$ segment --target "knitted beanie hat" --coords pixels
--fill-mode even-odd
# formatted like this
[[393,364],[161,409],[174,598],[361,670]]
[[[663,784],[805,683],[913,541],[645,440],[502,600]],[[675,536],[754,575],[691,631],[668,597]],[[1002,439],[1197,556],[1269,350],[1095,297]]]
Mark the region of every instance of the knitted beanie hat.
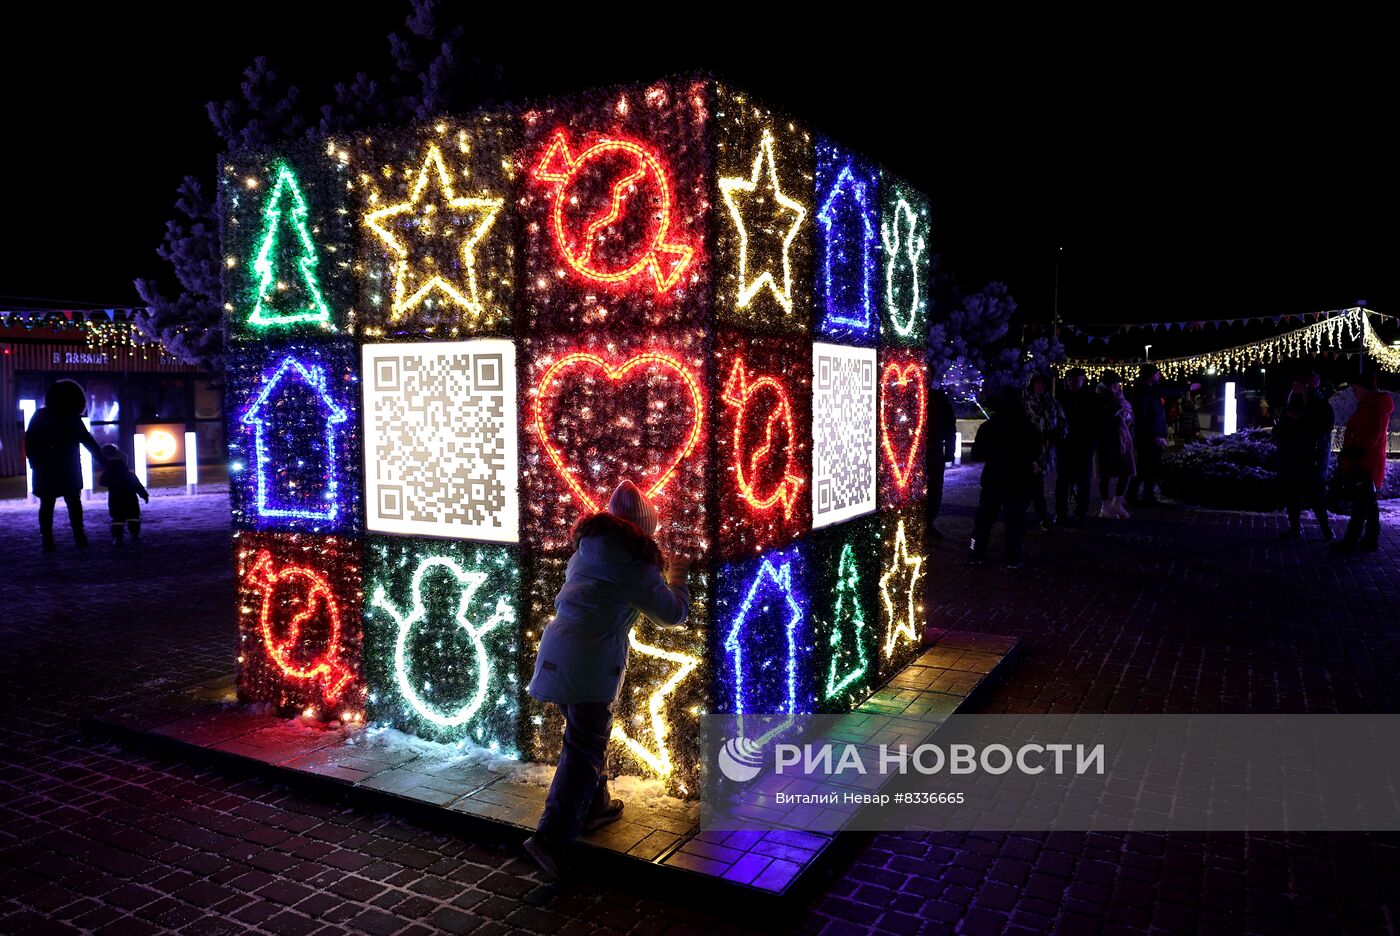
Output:
[[654,536],[659,520],[658,512],[641,491],[629,480],[623,480],[611,496],[607,509],[608,513],[631,522],[639,528],[647,537]]

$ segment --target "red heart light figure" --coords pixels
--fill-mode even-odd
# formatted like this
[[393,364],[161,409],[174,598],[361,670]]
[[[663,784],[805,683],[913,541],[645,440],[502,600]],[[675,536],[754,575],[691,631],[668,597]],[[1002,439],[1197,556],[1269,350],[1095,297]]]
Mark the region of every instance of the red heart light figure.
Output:
[[[702,430],[703,400],[698,377],[677,358],[661,352],[642,352],[616,364],[589,352],[571,352],[547,368],[536,389],[534,421],[540,444],[558,473],[584,508],[597,513],[616,483],[628,476],[650,499],[658,496],[698,445]],[[605,382],[602,392],[616,402],[625,388],[638,383],[641,392],[634,394],[635,406],[617,406],[609,416],[594,409],[594,387],[583,386],[584,394],[568,392],[579,382]],[[663,414],[673,396],[689,406],[689,422]],[[617,457],[631,447],[637,448],[646,465],[630,464],[631,460]],[[567,410],[573,410],[567,424],[561,427],[560,416]],[[605,463],[625,462],[614,471],[605,470]]]
[[881,440],[883,453],[897,489],[902,494],[907,491],[914,477],[926,423],[927,393],[924,378],[924,368],[921,362],[911,361],[906,363],[890,362],[883,369],[880,382]]

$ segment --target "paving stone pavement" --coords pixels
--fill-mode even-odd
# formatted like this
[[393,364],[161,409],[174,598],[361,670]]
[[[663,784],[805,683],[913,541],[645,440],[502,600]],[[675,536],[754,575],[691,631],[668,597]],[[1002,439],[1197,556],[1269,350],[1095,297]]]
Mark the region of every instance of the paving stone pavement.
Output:
[[[814,933],[1393,933],[1400,908],[1400,834],[912,834],[865,837],[820,892],[770,918],[745,917],[740,910],[618,881],[587,879],[564,893],[544,884],[511,850],[314,798],[285,788],[83,739],[76,729],[83,714],[223,674],[232,663],[234,628],[226,501],[220,495],[154,497],[141,545],[39,556],[32,509],[0,502],[0,550],[6,572],[0,631],[0,933],[423,933],[695,933],[785,928]],[[972,710],[986,712],[1395,712],[1400,691],[1400,518],[1389,516],[1381,554],[1333,559],[1316,540],[1280,543],[1281,517],[1175,509],[1141,512],[1128,522],[1101,521],[1088,531],[1030,534],[1026,570],[962,567],[975,490],[975,469],[954,473],[929,574],[932,624],[1021,638],[1020,657]]]

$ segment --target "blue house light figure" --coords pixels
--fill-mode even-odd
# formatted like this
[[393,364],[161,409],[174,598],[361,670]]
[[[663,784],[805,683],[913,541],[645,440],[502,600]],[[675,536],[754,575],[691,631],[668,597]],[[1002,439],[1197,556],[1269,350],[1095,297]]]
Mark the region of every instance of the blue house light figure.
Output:
[[[876,242],[874,219],[874,193],[868,191],[870,181],[858,175],[848,163],[843,167],[832,185],[817,216],[824,229],[823,279],[825,304],[824,330],[830,332],[844,329],[864,335],[870,331],[872,324],[872,297]],[[847,229],[852,215],[858,222],[858,234]]]
[[[765,558],[750,584],[742,603],[733,619],[723,645],[730,657],[733,677],[733,714],[744,715],[746,710],[772,714],[796,714],[797,707],[797,630],[804,617],[804,611],[795,594],[791,558],[783,557],[776,566],[772,558]],[[770,604],[777,605],[777,613],[786,615],[783,625],[785,639],[783,680],[779,688],[785,698],[772,700],[754,697],[763,693],[751,686],[746,690],[744,681],[746,645],[758,651],[764,630],[762,618],[766,616]],[[747,663],[755,673],[771,661],[760,658]]]
[[[330,522],[339,514],[339,471],[336,462],[336,438],[340,425],[348,419],[347,411],[331,397],[324,367],[306,364],[288,355],[279,364],[241,419],[242,424],[252,427],[255,437],[256,509],[260,517]],[[279,399],[292,391],[297,380],[312,392],[318,409],[325,413],[324,469],[318,472],[315,465],[307,466],[308,457],[315,458],[312,452],[288,452],[296,461],[275,459],[269,449],[270,440],[287,434],[278,430],[275,419],[287,415],[279,411]],[[322,482],[324,487],[318,494],[313,485],[303,483],[307,476]],[[300,410],[291,415],[302,420],[322,417]]]

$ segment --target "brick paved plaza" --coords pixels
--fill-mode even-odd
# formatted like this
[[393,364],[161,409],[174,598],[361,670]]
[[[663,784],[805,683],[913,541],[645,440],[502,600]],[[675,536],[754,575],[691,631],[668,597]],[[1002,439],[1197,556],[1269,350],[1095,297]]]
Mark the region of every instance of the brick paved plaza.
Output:
[[[99,538],[90,552],[40,557],[31,507],[0,505],[0,555],[5,557],[0,732],[0,932],[185,933],[681,933],[793,928],[811,933],[1394,932],[1400,902],[1400,836],[1348,834],[931,834],[858,838],[816,892],[774,910],[735,908],[641,882],[588,877],[563,891],[544,884],[506,841],[472,841],[277,786],[87,740],[78,731],[80,717],[226,674],[232,664],[234,621],[226,497],[221,491],[191,498],[162,492],[149,508],[145,543],[115,551]],[[1281,543],[1282,517],[1178,509],[1143,511],[1128,522],[1101,521],[1088,531],[1030,535],[1027,570],[961,564],[975,496],[975,469],[954,473],[930,569],[931,624],[1019,637],[1021,653],[970,710],[990,713],[1395,712],[1400,691],[1400,546],[1388,530],[1380,554],[1333,559],[1316,539]]]

